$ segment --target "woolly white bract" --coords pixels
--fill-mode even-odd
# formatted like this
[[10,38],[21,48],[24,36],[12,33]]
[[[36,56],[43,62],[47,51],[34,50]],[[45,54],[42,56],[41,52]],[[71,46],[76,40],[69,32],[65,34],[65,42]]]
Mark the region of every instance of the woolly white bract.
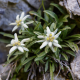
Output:
[[14,46],[9,50],[9,54],[10,54],[16,50],[18,49],[19,51],[24,52],[24,49],[26,51],[30,51],[25,47],[23,46],[25,46],[24,42],[26,42],[30,40],[29,38],[24,39],[20,42],[18,39],[16,32],[14,35],[14,39],[11,40],[11,44],[8,44],[7,47],[10,46]]
[[29,27],[27,26],[26,23],[23,22],[26,20],[27,17],[28,19],[29,15],[24,16],[25,14],[26,13],[22,12],[20,17],[20,19],[18,14],[16,17],[16,21],[14,23],[10,23],[10,25],[15,25],[15,26],[12,31],[12,32],[16,30],[18,27],[22,27],[21,28],[23,31],[24,29]]
[[[54,53],[55,51],[54,47],[58,47],[61,48],[61,46],[58,44],[58,40],[56,40],[59,36],[61,34],[61,31],[59,33],[56,32],[58,31],[58,29],[55,30],[54,32],[52,32],[50,30],[49,27],[47,27],[47,31],[46,31],[47,33],[46,33],[46,36],[42,35],[37,36],[38,38],[43,39],[36,42],[43,42],[42,45],[40,46],[40,49],[41,49],[48,45]],[[57,33],[57,34],[56,33]]]

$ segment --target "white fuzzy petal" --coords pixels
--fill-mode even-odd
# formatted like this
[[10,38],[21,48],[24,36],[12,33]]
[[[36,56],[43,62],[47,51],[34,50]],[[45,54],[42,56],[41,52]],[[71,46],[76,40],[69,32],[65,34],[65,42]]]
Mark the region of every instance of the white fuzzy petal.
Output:
[[40,38],[44,38],[44,36],[42,35],[40,35],[36,37]]
[[55,36],[56,32],[57,34],[58,29],[57,29],[53,32]]
[[23,48],[19,46],[18,49],[19,51],[24,52]]
[[17,49],[17,46],[13,46],[9,51],[9,55],[10,54]]
[[18,41],[17,33],[15,33],[14,36],[16,41]]
[[46,40],[45,43],[44,41],[40,47],[40,49],[41,49],[47,45],[48,43]]
[[17,41],[14,39],[13,39],[11,40],[11,44],[13,44]]
[[22,31],[24,31],[25,30],[23,26],[21,26]]
[[12,44],[8,44],[8,45],[5,46],[7,47],[12,46]]
[[53,43],[58,43],[58,41],[57,40],[53,40]]
[[15,26],[12,31],[12,32],[16,30],[18,27],[19,26]]
[[27,18],[31,15],[27,15],[21,20],[23,21],[27,20],[25,19]]
[[52,42],[50,42],[48,43],[49,47],[52,47]]
[[30,21],[28,22],[24,23],[26,24],[30,24],[34,22],[35,21]]
[[21,44],[25,42],[27,42],[31,39],[29,38],[25,38],[27,39],[23,39],[21,42]]
[[52,47],[49,48],[54,52],[56,52],[56,50]]
[[47,28],[47,34],[50,34],[51,32],[48,26]]
[[35,41],[38,42],[44,42],[44,40],[38,40],[40,41]]
[[16,25],[16,23],[10,23],[10,25]]
[[25,46],[25,44],[21,44],[21,46]]
[[23,11],[21,14],[20,20],[22,20],[22,18],[23,18],[25,13]]
[[23,48],[25,51],[29,51],[27,48],[23,47]]
[[21,25],[25,28],[27,28],[29,27],[25,24],[23,24]]
[[62,48],[61,47],[58,43],[53,43],[54,46]]
[[58,38],[61,33],[61,31],[54,36],[56,40]]
[[16,18],[16,20],[19,20],[19,15],[17,15]]

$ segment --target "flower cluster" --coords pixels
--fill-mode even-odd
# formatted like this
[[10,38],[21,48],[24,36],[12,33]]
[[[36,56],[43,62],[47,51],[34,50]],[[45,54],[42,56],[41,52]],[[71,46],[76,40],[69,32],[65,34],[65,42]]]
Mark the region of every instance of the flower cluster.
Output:
[[[56,32],[58,31],[58,29],[55,30],[54,32],[52,32],[50,31],[49,27],[47,27],[47,33],[45,37],[44,35],[39,35],[38,38],[43,39],[36,42],[43,42],[42,45],[40,46],[40,49],[41,49],[47,45],[51,48],[52,51],[55,52],[55,49],[53,47],[60,47],[61,48],[61,46],[58,44],[58,40],[56,40],[59,36],[61,34],[61,31],[59,33]],[[57,34],[56,34],[57,33]]]
[[26,20],[27,17],[28,19],[29,15],[26,15],[24,18],[24,12],[22,12],[20,19],[18,14],[16,17],[16,21],[14,23],[10,23],[10,25],[15,25],[15,26],[12,31],[12,32],[15,31],[18,27],[22,27],[21,28],[23,31],[24,29],[29,27],[27,26],[26,23],[23,22]]
[[26,51],[30,51],[25,47],[23,46],[25,46],[24,42],[31,40],[28,38],[24,39],[20,42],[18,39],[16,32],[14,35],[14,39],[11,40],[11,44],[8,44],[7,47],[10,46],[14,46],[10,49],[9,54],[10,54],[17,49],[22,52],[24,52],[24,49]]
[[[57,31],[59,30],[57,29],[53,32],[50,31],[49,27],[46,27],[46,35],[40,35],[36,36],[41,40],[37,41],[39,44],[39,42],[43,42],[41,46],[40,45],[40,49],[41,49],[48,45],[53,52],[57,52],[56,51],[54,47],[58,47],[61,48],[61,44],[60,46],[57,39],[61,33],[61,30],[58,34]],[[17,35],[17,33],[14,34],[14,39],[11,40],[11,43],[7,45],[7,47],[10,46],[14,46],[10,49],[9,54],[10,54],[16,50],[18,49],[20,52],[24,52],[24,49],[26,51],[30,51],[25,47],[23,46],[25,46],[24,42],[26,42],[30,40],[30,38],[23,39],[22,41],[19,41]],[[20,19],[18,14],[16,18],[16,22],[9,24],[11,25],[15,25],[15,26],[12,31],[12,32],[15,31],[18,27],[22,27],[21,28],[23,31],[24,29],[29,27],[27,26],[26,23],[23,22],[26,20],[27,17],[28,19],[29,15],[26,15],[24,18],[24,12],[22,12]],[[56,33],[57,33],[57,34],[56,34]]]

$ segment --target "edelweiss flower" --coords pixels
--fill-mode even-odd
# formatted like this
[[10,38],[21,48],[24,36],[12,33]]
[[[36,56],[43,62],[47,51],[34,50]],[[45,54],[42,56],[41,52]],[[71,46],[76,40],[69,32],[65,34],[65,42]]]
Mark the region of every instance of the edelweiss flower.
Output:
[[16,32],[14,35],[15,38],[11,40],[11,44],[8,44],[7,47],[10,46],[14,46],[10,49],[9,54],[10,54],[17,49],[22,52],[24,52],[24,49],[26,51],[30,51],[28,49],[23,46],[25,46],[24,42],[26,42],[30,40],[29,38],[25,39],[24,39],[20,42],[18,39]]
[[26,13],[22,12],[21,15],[20,19],[18,14],[16,17],[16,21],[14,23],[10,23],[10,25],[15,25],[15,26],[12,31],[12,32],[16,30],[17,28],[21,26],[21,29],[24,30],[24,28],[28,28],[28,27],[25,22],[24,24],[25,19],[26,20],[27,17],[28,19],[29,15],[26,15],[24,18],[24,14]]
[[[43,42],[42,45],[40,46],[40,49],[41,49],[48,45],[54,53],[55,52],[55,49],[53,48],[55,46],[55,47],[60,47],[61,48],[61,46],[58,44],[58,40],[56,40],[59,36],[61,34],[61,31],[59,33],[57,33],[58,29],[57,29],[53,32],[50,31],[49,27],[47,27],[47,33],[45,37],[44,35],[39,35],[38,38],[41,38],[42,40],[40,40],[36,42]],[[57,33],[57,34],[56,33]]]

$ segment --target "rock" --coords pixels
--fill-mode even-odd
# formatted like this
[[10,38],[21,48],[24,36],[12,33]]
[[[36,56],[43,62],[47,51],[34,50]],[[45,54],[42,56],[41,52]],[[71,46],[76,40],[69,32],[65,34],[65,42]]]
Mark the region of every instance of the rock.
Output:
[[74,75],[74,76],[78,78],[79,79],[74,79],[76,80],[80,79],[80,49],[77,54],[76,55],[76,56],[72,62],[71,63],[71,68]]
[[[30,5],[37,9],[39,9],[40,6],[42,2],[42,0],[26,0]],[[44,2],[45,7],[48,7],[50,3],[50,0],[43,0]]]
[[18,3],[22,0],[8,0],[8,2],[14,3]]
[[[19,13],[20,16],[21,12],[23,12],[24,11],[26,15],[28,12],[29,11],[32,9],[22,0],[9,0],[8,2],[5,0],[0,0],[0,7],[3,11],[1,11],[5,13],[4,14],[0,14],[0,29],[4,30],[5,31],[12,31],[12,30],[14,26],[10,26],[10,24],[9,26],[10,22],[14,22],[16,18],[16,17]],[[12,4],[12,3],[16,3],[17,4]],[[3,10],[3,9],[4,9],[5,10]]]
[[[4,31],[12,31],[12,30],[14,26],[10,26],[10,24],[9,26],[10,22],[15,22],[16,17],[19,13],[20,16],[21,12],[23,12],[24,10],[25,14],[29,14],[27,13],[34,8],[32,7],[35,7],[35,10],[39,8],[41,4],[41,0],[40,1],[38,0],[0,0],[0,29],[2,29]],[[45,4],[46,7],[48,7],[50,2],[49,0],[45,0],[44,4]],[[30,7],[30,5],[31,5],[31,6]]]
[[6,44],[0,42],[0,64],[5,62],[7,58],[7,54],[9,53],[9,49],[11,48],[7,48],[6,45]]
[[0,64],[0,72],[2,80],[6,80],[7,77],[10,69],[10,65],[4,67],[2,66],[6,64]]
[[80,16],[80,10],[79,3],[80,5],[80,0],[64,0],[59,2],[61,5],[62,6],[61,2],[62,3],[63,2],[63,6],[66,8],[69,13],[71,18],[73,18],[73,15],[77,15]]

